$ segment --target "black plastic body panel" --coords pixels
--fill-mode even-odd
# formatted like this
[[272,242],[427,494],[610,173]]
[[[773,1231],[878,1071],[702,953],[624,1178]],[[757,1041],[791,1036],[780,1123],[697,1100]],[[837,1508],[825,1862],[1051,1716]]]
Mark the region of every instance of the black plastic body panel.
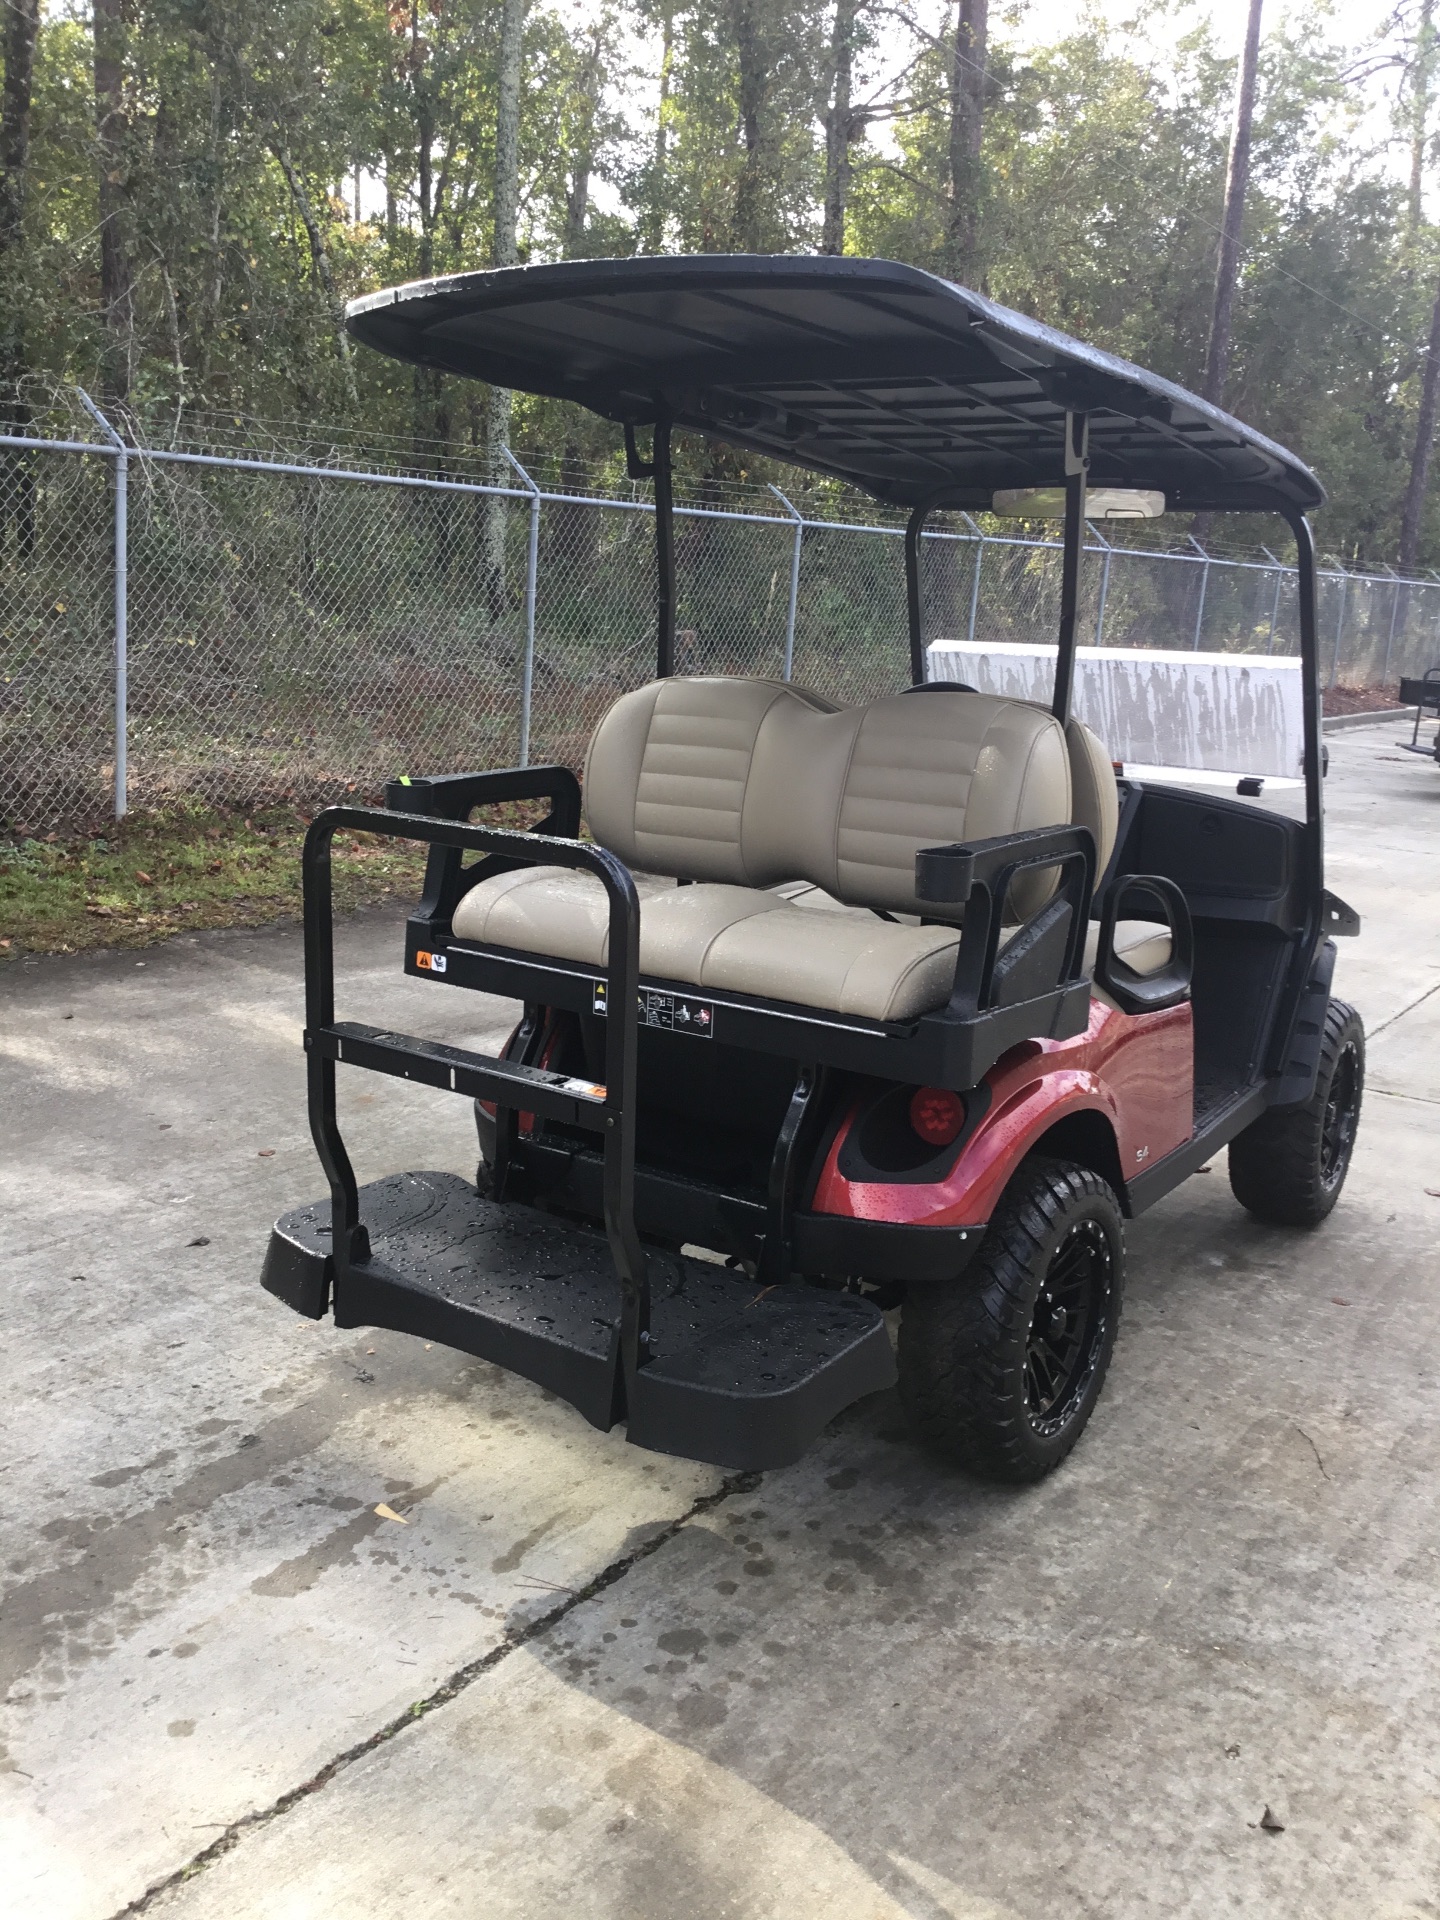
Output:
[[[1326,922],[1325,894],[1318,877],[1318,827],[1243,802],[1177,788],[1127,783],[1122,796],[1121,831],[1106,883],[1113,888],[1123,876],[1156,874],[1180,888],[1193,921],[1194,961],[1191,991],[1195,1037],[1195,1139],[1215,1149],[1214,1127],[1227,1128],[1238,1105],[1257,1097],[1261,1106],[1308,1098],[1288,1063],[1302,1060],[1292,1046],[1307,988],[1319,959]],[[1160,1162],[1136,1180],[1141,1193],[1154,1186],[1166,1165]]]
[[1158,875],[1174,882],[1184,893],[1193,920],[1209,917],[1256,921],[1297,933],[1320,903],[1308,901],[1303,842],[1309,830],[1305,824],[1229,798],[1217,798],[1178,788],[1151,786],[1138,789],[1141,796],[1112,869],[1113,875]]
[[[705,989],[705,999],[714,1009],[713,1040],[742,1049],[907,1083],[969,1090],[1010,1047],[1036,1037],[1066,1039],[1084,1032],[1089,1020],[1090,982],[1082,979],[1034,998],[964,1019],[947,1008],[901,1027]],[[591,1014],[600,977],[593,968],[454,941],[446,925],[415,917],[407,925],[405,971],[414,977]],[[417,952],[443,952],[447,970],[440,976],[417,963]],[[695,992],[686,985],[641,975],[639,985],[663,992]]]
[[868,1280],[931,1282],[959,1278],[984,1240],[985,1226],[953,1227],[858,1219],[803,1212],[794,1219],[795,1262],[801,1272],[835,1278],[862,1276]]
[[[794,1270],[804,1274],[839,1280],[860,1276],[872,1279],[929,1281],[954,1277],[962,1271],[983,1238],[984,1228],[937,1227],[842,1217],[797,1210],[791,1223]],[[635,1201],[637,1225],[644,1234],[679,1244],[697,1244],[750,1261],[759,1258],[770,1215],[762,1195],[743,1196],[636,1166]],[[543,1206],[598,1218],[602,1167],[594,1152],[523,1139],[515,1148],[515,1169],[522,1183],[519,1190]]]

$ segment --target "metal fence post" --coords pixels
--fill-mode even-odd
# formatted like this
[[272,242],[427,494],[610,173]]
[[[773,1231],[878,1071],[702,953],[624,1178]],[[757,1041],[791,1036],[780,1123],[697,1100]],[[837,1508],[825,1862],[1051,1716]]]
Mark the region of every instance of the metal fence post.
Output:
[[793,664],[804,520],[791,501],[774,485],[770,484],[769,489],[783,504],[794,520],[794,530],[786,634],[782,677],[787,683],[793,678]]
[[128,805],[128,449],[124,440],[83,389],[76,387],[77,397],[106,435],[114,450],[114,783],[114,818],[124,819]]
[[507,446],[504,451],[510,464],[530,492],[530,511],[525,595],[526,635],[523,656],[519,732],[519,767],[529,766],[531,720],[532,712],[538,566],[538,544],[541,495],[538,486]]
[[[1392,607],[1381,678],[1382,687],[1388,683],[1393,644],[1402,590],[1398,575],[1392,590]],[[1394,571],[1387,566],[1387,571]]]
[[1348,571],[1341,571],[1341,592],[1331,670],[1326,690],[1337,685],[1341,650],[1343,642],[1346,601],[1348,592],[1349,576]]
[[1203,565],[1195,626],[1192,641],[1192,651],[1199,650],[1210,568],[1210,556],[1200,543],[1191,535],[1187,535],[1190,543],[1203,558]]
[[968,619],[967,644],[974,644],[981,571],[985,545],[985,535],[978,525],[968,513],[963,513],[963,517],[971,528],[977,542]]
[[1279,600],[1285,572],[1283,565],[1273,554],[1270,549],[1262,544],[1260,549],[1273,564],[1275,572],[1275,582],[1269,628],[1265,652],[1268,657],[1273,651],[1277,625]]
[[1102,642],[1113,549],[1111,545],[1092,523],[1087,521],[1087,530],[1104,548],[1102,575],[1098,599],[1097,619],[1094,645],[1099,648]]

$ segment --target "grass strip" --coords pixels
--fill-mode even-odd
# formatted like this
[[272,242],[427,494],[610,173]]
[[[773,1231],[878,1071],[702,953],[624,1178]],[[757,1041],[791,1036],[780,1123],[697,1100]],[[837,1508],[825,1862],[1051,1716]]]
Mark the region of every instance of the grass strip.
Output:
[[[301,914],[301,845],[311,814],[284,804],[244,812],[182,802],[159,810],[139,811],[95,834],[65,838],[54,835],[0,843],[0,958],[146,946],[181,932],[265,924]],[[336,912],[373,905],[398,894],[417,896],[427,850],[417,843],[346,833],[336,836],[331,859]],[[529,824],[519,818],[494,824]]]

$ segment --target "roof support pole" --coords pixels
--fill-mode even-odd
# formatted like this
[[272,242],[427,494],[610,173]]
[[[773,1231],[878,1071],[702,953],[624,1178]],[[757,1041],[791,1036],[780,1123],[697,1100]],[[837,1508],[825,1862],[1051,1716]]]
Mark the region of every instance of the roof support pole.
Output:
[[925,522],[931,509],[931,502],[924,502],[912,511],[906,526],[904,547],[905,559],[907,609],[910,653],[911,685],[922,686],[926,678],[922,621],[922,600],[920,574],[920,542]]
[[1086,475],[1088,467],[1088,414],[1067,412],[1065,430],[1065,500],[1060,617],[1052,713],[1063,724],[1069,720],[1072,701],[1080,579],[1086,516]]
[[658,590],[657,677],[670,677],[674,675],[677,608],[677,591],[671,453],[671,427],[668,415],[662,415],[655,423],[653,445]]
[[654,481],[658,588],[657,599],[657,678],[674,676],[677,599],[671,449],[671,423],[668,413],[662,409],[653,424],[652,459],[644,463],[638,457],[633,426],[625,425],[627,472],[632,479],[650,478]]
[[1297,587],[1303,696],[1304,777],[1314,896],[1318,901],[1323,881],[1322,821],[1323,817],[1323,761],[1320,716],[1321,700],[1317,619],[1315,551],[1312,532],[1303,513],[1290,507],[1283,511],[1297,544]]

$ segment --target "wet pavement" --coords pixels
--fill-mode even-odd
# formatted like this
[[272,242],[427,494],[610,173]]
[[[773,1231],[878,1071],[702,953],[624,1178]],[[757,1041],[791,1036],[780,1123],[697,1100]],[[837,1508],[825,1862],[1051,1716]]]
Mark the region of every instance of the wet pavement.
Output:
[[[1372,1034],[1370,1087],[1352,1179],[1333,1221],[1311,1236],[1261,1228],[1233,1203],[1220,1159],[1133,1226],[1126,1322],[1103,1402],[1076,1456],[1044,1486],[1017,1495],[969,1484],[916,1449],[889,1394],[849,1411],[797,1467],[748,1479],[643,1453],[499,1370],[401,1336],[311,1326],[257,1287],[268,1221],[322,1189],[304,1118],[298,930],[201,935],[149,951],[15,964],[0,979],[7,1299],[3,1461],[5,1745],[0,1782],[9,1912],[29,1920],[98,1920],[139,1905],[192,1920],[418,1916],[961,1916],[966,1920],[1235,1914],[1373,1920],[1440,1914],[1440,1695],[1435,1664],[1440,1494],[1440,1023],[1440,772],[1395,750],[1383,726],[1331,737],[1329,883],[1366,916],[1362,939],[1342,944],[1337,989],[1360,1005]],[[509,1024],[505,1004],[400,979],[396,913],[354,919],[340,938],[341,1014],[491,1047]],[[362,1178],[422,1165],[471,1171],[475,1142],[466,1103],[374,1076],[342,1076],[342,1118]]]

